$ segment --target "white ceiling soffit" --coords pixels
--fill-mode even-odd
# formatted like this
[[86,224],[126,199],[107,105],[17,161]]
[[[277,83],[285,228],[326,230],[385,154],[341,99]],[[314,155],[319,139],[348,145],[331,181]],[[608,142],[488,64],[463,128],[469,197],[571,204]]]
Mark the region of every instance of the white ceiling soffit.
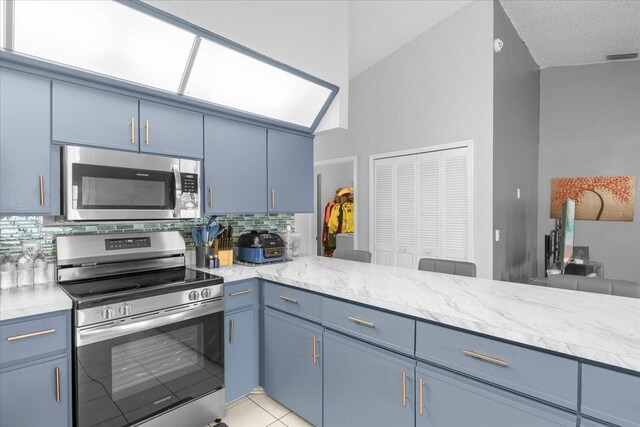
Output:
[[606,62],[606,55],[640,51],[640,1],[636,0],[617,1],[611,0],[499,0],[520,36],[529,49],[533,58],[541,68]]
[[469,3],[469,0],[463,1],[452,0],[440,1],[435,0],[407,1],[384,0],[386,1],[349,1],[349,78],[354,77],[428,30]]

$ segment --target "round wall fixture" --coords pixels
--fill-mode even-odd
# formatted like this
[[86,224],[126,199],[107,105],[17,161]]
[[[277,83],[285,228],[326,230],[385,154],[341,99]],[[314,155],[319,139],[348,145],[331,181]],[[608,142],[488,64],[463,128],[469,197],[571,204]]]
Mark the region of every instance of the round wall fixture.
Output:
[[494,45],[493,43],[494,48],[494,52],[497,53],[501,51],[504,45],[504,43],[501,39],[497,38],[495,39],[494,40]]

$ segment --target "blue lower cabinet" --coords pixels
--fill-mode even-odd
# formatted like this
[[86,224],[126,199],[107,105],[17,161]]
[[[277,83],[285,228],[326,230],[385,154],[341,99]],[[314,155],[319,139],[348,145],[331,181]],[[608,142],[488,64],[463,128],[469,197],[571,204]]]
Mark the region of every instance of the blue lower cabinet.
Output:
[[0,375],[0,426],[7,427],[37,426],[64,427],[71,426],[68,357],[63,357],[54,360],[5,372]]
[[324,427],[341,427],[376,426],[387,425],[397,427],[413,427],[415,420],[414,376],[416,363],[411,359],[389,352],[327,330],[324,337]]
[[416,427],[453,427],[457,426],[494,427],[537,427],[558,426],[575,427],[577,423],[576,414],[569,413],[457,374],[426,365],[418,364],[416,371]]
[[225,397],[227,403],[235,400],[251,392],[258,382],[258,353],[257,322],[257,310],[251,309],[225,315]]
[[615,425],[626,427],[640,427],[640,376],[624,373],[587,364],[582,364],[582,396],[581,413],[590,417],[599,419]]
[[316,426],[323,426],[322,411],[323,406],[322,395],[323,345],[322,328],[309,322],[290,316],[266,309],[264,313],[264,387],[267,394]]

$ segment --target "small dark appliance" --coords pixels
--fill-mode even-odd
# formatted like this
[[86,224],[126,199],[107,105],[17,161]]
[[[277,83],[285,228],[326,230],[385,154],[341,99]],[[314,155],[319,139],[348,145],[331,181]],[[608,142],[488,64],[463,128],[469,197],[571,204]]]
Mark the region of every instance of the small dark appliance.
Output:
[[238,249],[238,260],[251,263],[267,263],[285,260],[285,246],[281,237],[277,234],[266,231],[253,230],[248,233],[242,234],[239,238],[237,243]]

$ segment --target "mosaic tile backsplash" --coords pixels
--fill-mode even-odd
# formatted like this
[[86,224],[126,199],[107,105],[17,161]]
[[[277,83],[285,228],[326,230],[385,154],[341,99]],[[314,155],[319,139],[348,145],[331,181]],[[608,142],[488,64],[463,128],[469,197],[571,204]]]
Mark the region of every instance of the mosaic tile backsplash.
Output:
[[[42,252],[48,261],[56,261],[55,246],[56,236],[69,234],[100,233],[108,234],[151,231],[176,230],[181,231],[185,239],[187,249],[193,248],[194,244],[191,235],[192,226],[207,224],[209,217],[205,217],[195,220],[163,221],[142,221],[81,224],[45,224],[42,216],[10,216],[0,218],[0,257],[7,253],[16,255],[22,252],[22,243],[40,243]],[[283,232],[294,225],[294,216],[290,214],[221,215],[216,218],[217,223],[226,226],[231,225],[234,230],[234,238],[246,231],[255,229],[266,230],[273,232]]]

